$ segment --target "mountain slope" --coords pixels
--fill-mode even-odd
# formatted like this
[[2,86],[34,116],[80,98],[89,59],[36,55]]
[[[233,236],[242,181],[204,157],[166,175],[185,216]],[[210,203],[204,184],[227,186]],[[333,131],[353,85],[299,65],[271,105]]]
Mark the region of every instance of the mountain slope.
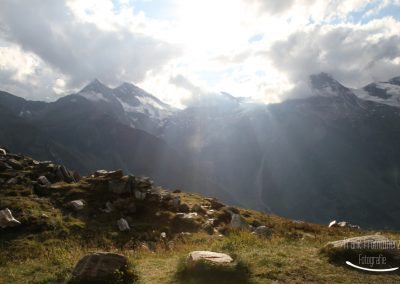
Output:
[[[331,227],[296,221],[247,209],[228,206],[216,200],[185,192],[172,192],[160,187],[154,187],[149,179],[135,176],[124,176],[122,171],[99,171],[69,183],[64,180],[66,176],[57,174],[61,166],[50,162],[35,161],[30,157],[8,153],[0,156],[0,164],[7,163],[9,168],[0,167],[0,212],[7,207],[14,219],[6,221],[0,217],[0,283],[70,283],[75,266],[82,257],[93,252],[104,252],[117,253],[128,258],[128,270],[112,274],[114,280],[107,283],[142,283],[267,283],[271,282],[294,283],[395,283],[400,281],[400,273],[368,273],[350,268],[340,259],[333,258],[323,252],[328,248],[325,243],[351,237],[372,235],[377,232],[347,227]],[[228,267],[186,264],[188,252],[208,250],[230,254],[234,261]],[[376,236],[399,240],[400,233],[382,231]],[[101,268],[102,272],[111,270],[112,262],[98,262],[97,267]],[[398,260],[387,259],[386,267],[399,264]],[[235,225],[234,216],[240,216],[241,229]],[[264,228],[269,234],[257,234],[257,228]],[[129,228],[119,226],[121,220],[125,221]],[[380,257],[389,253],[378,250]],[[48,182],[43,183],[44,176]]]

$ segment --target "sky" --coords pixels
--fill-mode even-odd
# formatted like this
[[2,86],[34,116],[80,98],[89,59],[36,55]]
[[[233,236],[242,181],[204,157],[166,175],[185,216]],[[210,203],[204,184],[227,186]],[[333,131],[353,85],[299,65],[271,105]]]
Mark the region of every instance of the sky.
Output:
[[330,1],[304,0],[76,0],[55,1],[51,0],[0,0],[0,89],[28,99],[53,101],[63,96],[77,91],[95,78],[112,87],[127,82],[135,84],[176,107],[188,105],[194,97],[223,91],[238,97],[250,97],[258,102],[273,103],[306,95],[309,75],[325,71],[345,85],[354,88],[361,87],[372,81],[381,81],[400,75],[400,0],[334,0]]

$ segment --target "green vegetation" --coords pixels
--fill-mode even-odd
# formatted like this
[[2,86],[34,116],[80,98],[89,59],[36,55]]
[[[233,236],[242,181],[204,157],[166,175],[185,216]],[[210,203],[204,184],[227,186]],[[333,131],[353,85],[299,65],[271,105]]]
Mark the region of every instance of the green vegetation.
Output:
[[[369,274],[346,267],[339,261],[333,262],[330,256],[320,252],[327,242],[360,235],[373,234],[374,232],[344,228],[333,228],[329,229],[325,226],[291,221],[286,219],[249,210],[239,210],[248,223],[261,223],[273,229],[272,238],[259,237],[248,232],[224,228],[224,236],[210,235],[203,231],[196,219],[182,224],[177,229],[175,214],[163,209],[156,217],[157,209],[149,204],[136,204],[140,208],[130,221],[132,230],[128,232],[120,232],[115,221],[122,216],[118,210],[107,214],[99,210],[107,199],[107,194],[101,194],[84,180],[73,184],[59,183],[53,184],[50,189],[39,194],[31,189],[15,185],[0,188],[0,208],[10,208],[17,219],[21,221],[23,225],[13,228],[1,229],[0,240],[0,283],[66,283],[70,278],[73,269],[78,260],[88,252],[97,251],[106,251],[120,253],[128,257],[132,266],[131,272],[134,279],[138,274],[140,283],[223,283],[222,278],[227,283],[269,283],[273,281],[296,283],[312,282],[317,283],[367,283],[396,282],[400,281],[400,274]],[[204,263],[189,268],[184,261],[188,253],[194,250],[208,250],[230,254],[235,260],[233,265],[221,268]],[[88,204],[82,211],[74,212],[65,207],[66,202],[81,197]],[[188,206],[202,203],[203,199],[200,195],[185,193],[177,193]],[[393,240],[400,240],[400,234],[391,232],[382,233]],[[170,243],[168,245],[159,238],[161,232],[166,232]],[[193,230],[191,235],[174,234],[180,230]],[[156,238],[159,240],[151,246],[140,245]],[[221,212],[221,220],[225,218]]]

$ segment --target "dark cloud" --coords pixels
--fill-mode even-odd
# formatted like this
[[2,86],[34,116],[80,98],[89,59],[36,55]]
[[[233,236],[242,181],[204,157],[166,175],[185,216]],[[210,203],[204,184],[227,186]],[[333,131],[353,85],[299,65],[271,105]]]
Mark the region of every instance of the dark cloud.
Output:
[[115,31],[109,31],[101,30],[94,24],[78,22],[63,1],[41,0],[22,1],[18,0],[2,0],[0,4],[1,37],[6,41],[19,45],[23,50],[32,52],[38,56],[55,71],[66,76],[70,87],[76,87],[96,77],[109,84],[115,84],[121,81],[131,81],[136,82],[142,80],[147,72],[151,70],[156,71],[162,67],[167,61],[179,53],[177,48],[159,40],[137,33],[131,32],[128,28]]
[[[351,87],[359,87],[371,81],[384,80],[399,74],[399,64],[393,60],[400,56],[400,36],[387,33],[391,23],[390,18],[383,22],[361,28],[357,26],[333,27],[317,27],[309,31],[296,31],[285,40],[274,43],[267,55],[278,69],[284,72],[292,82],[296,84],[297,91],[302,88],[309,75],[321,72],[327,72],[339,81]],[[386,31],[382,27],[386,25]]]

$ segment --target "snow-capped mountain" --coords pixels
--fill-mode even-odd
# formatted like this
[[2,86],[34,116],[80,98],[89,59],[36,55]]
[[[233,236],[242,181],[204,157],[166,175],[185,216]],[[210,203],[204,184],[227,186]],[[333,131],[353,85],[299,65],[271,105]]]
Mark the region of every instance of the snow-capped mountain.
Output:
[[358,97],[362,99],[392,106],[400,107],[400,77],[395,77],[385,82],[378,82],[369,84],[361,89],[352,90]]
[[344,219],[364,226],[399,228],[398,219],[400,213],[397,201],[400,197],[400,106],[397,102],[400,77],[379,83],[372,83],[359,90],[347,88],[326,73],[310,76],[310,96],[269,105],[259,104],[224,93],[218,93],[196,98],[186,109],[176,110],[136,86],[125,83],[115,88],[109,88],[96,79],[76,94],[66,96],[53,103],[31,102],[0,91],[0,142],[15,152],[23,152],[59,162],[86,172],[99,168],[123,168],[128,172],[146,174],[173,186],[179,186],[175,181],[180,181],[190,190],[213,196],[251,208],[270,211],[284,216],[316,222],[327,222],[334,218]]
[[129,83],[124,83],[115,88],[110,88],[100,82],[99,80],[95,79],[76,94],[90,101],[100,104],[106,104],[113,107],[119,114],[123,113],[130,126],[134,128],[141,129],[153,134],[157,134],[158,130],[164,123],[166,118],[168,118],[175,110],[174,108],[138,87]]

